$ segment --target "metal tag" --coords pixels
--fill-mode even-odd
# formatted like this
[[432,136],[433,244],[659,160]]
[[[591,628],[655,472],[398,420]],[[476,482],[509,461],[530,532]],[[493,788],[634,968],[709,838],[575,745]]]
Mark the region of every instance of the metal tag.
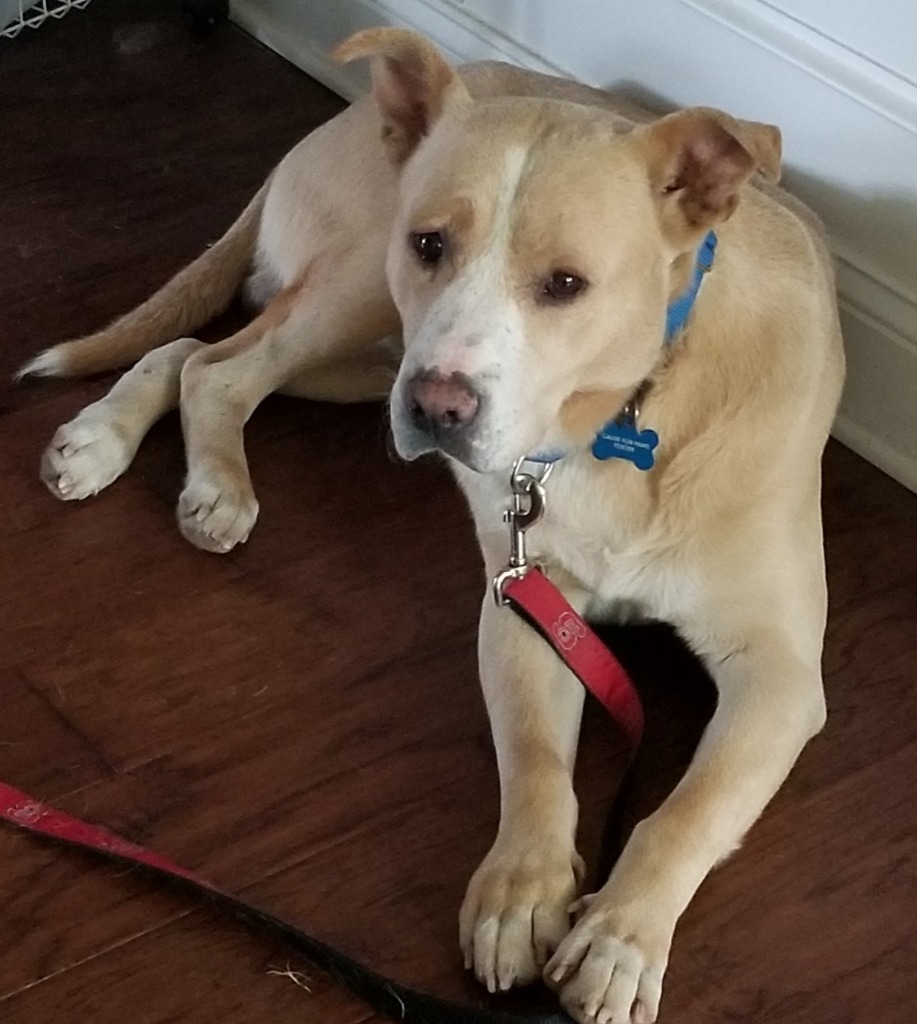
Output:
[[659,442],[658,435],[652,429],[639,430],[634,422],[625,422],[619,423],[612,422],[606,425],[597,436],[592,446],[592,453],[598,460],[621,459],[631,462],[639,469],[644,471],[652,468],[655,462],[654,452]]

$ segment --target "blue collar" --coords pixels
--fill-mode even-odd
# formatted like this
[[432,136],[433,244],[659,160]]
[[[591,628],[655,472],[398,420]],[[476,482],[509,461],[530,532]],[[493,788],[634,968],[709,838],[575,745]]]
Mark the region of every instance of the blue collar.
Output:
[[665,344],[670,344],[686,325],[691,313],[705,274],[712,268],[717,244],[716,232],[710,231],[698,249],[692,279],[687,289],[668,306],[666,317]]
[[[637,431],[635,410],[636,396],[627,405],[624,412],[605,424],[598,432],[592,446],[593,455],[598,459],[619,458],[633,462],[639,469],[650,469],[654,462],[653,451],[658,443],[658,436],[651,430]],[[717,242],[717,235],[711,230],[698,248],[692,278],[686,290],[667,306],[664,344],[669,346],[686,326],[691,314],[705,275],[713,267]],[[560,460],[564,453],[549,452],[529,456],[527,462],[553,463]],[[635,395],[644,395],[647,385],[644,381]]]

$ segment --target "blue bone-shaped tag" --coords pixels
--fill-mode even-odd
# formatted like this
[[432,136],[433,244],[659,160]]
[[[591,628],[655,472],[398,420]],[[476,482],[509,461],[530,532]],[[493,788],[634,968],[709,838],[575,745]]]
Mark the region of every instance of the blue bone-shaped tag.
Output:
[[660,441],[656,432],[650,429],[639,431],[633,422],[617,423],[613,421],[604,426],[593,443],[592,452],[596,459],[605,460],[616,458],[632,462],[639,470],[648,470],[653,467],[655,460],[654,451]]

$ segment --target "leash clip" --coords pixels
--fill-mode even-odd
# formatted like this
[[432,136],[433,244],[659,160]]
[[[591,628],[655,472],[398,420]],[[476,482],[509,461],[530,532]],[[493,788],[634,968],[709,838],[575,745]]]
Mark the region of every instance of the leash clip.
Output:
[[525,533],[543,517],[545,506],[545,494],[544,485],[554,465],[550,463],[533,463],[540,468],[534,473],[524,468],[528,459],[522,458],[515,463],[510,478],[513,506],[504,512],[503,519],[509,525],[510,537],[510,556],[508,564],[493,580],[494,598],[498,606],[506,606],[505,588],[510,581],[523,578],[532,567],[527,558]]

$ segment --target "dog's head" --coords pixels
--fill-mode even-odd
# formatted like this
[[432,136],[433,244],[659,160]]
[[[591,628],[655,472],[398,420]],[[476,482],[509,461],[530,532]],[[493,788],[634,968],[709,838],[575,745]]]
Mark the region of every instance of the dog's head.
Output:
[[694,108],[624,132],[618,119],[598,108],[551,100],[505,97],[473,101],[460,78],[427,39],[399,29],[361,32],[338,48],[338,59],[372,58],[374,92],[383,120],[383,137],[393,160],[401,166],[400,199],[389,247],[386,273],[403,323],[405,355],[392,395],[392,421],[396,448],[408,460],[437,449],[480,472],[506,469],[520,456],[584,443],[623,405],[661,356],[667,302],[686,285],[697,246],[707,231],[736,210],[740,189],[757,168],[775,179],[779,168],[780,135],[774,127],[737,121],[718,111]]

